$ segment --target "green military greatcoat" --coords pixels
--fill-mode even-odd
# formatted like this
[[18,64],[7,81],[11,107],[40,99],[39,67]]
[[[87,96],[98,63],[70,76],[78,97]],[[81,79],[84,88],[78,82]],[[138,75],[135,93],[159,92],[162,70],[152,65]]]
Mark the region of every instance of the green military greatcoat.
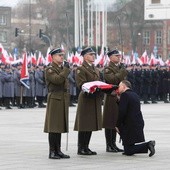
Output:
[[[74,129],[76,131],[94,131],[101,130],[102,128],[102,123],[101,104],[102,102],[100,93],[96,94],[91,94],[93,95],[85,94],[82,90],[79,95],[78,101],[78,105],[77,109],[76,118]],[[87,82],[96,81],[100,80],[99,74],[99,70],[97,68],[93,68],[93,66],[91,66],[86,62],[84,61],[81,67],[77,68],[76,75],[76,82],[79,89],[81,90],[81,86],[85,83]]]
[[44,132],[51,133],[49,132],[58,133],[63,133],[68,132],[68,117],[69,99],[68,89],[67,78],[70,71],[69,69],[65,67],[63,69],[62,65],[60,68],[57,64],[53,63],[52,64],[52,65],[48,67],[45,71],[45,75],[46,83],[48,88],[48,92],[47,105],[45,123],[44,128]]
[[[109,94],[105,94],[104,106],[103,113],[103,128],[114,129],[115,129],[118,117],[118,111],[117,96],[115,95]],[[127,75],[127,72],[125,68],[119,68],[119,66],[117,66],[112,62],[110,62],[108,66],[104,69],[104,78],[106,83],[115,85],[119,85],[119,83],[123,80],[124,80]]]

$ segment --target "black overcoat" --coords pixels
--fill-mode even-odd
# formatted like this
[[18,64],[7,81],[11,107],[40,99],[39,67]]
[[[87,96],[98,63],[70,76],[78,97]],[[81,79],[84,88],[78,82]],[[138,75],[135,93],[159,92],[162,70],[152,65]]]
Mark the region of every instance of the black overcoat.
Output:
[[144,136],[143,127],[144,129],[144,122],[143,117],[141,111],[140,105],[140,101],[139,97],[136,93],[129,89],[130,90],[127,90],[123,93],[121,95],[119,105],[119,114],[118,118],[117,127],[119,128],[121,137],[123,142],[123,145],[129,145],[137,143],[144,142],[145,141]]

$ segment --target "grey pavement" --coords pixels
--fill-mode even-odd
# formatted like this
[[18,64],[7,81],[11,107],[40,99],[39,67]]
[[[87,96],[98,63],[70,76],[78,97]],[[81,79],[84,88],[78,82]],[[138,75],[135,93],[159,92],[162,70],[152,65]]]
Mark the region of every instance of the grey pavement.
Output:
[[[90,144],[90,148],[98,153],[96,156],[81,156],[77,155],[77,132],[73,131],[75,117],[76,111],[76,107],[70,107],[70,119],[69,121],[70,131],[68,135],[68,149],[66,152],[66,143],[67,135],[62,133],[62,151],[72,157],[69,159],[54,160],[48,159],[48,145],[47,134],[43,133],[43,129],[45,116],[45,108],[23,109],[18,109],[14,107],[12,110],[6,110],[3,108],[0,112],[0,170],[49,170],[86,170],[90,169],[97,170],[122,170],[126,169],[133,170],[169,170],[170,168],[170,104],[165,104],[161,102],[157,104],[141,105],[145,123],[145,135],[146,141],[152,140],[156,140],[156,153],[153,157],[149,157],[148,154],[143,154],[131,156],[125,156],[120,153],[106,153],[104,131],[93,132]],[[118,143],[119,137],[117,139],[117,144],[121,149],[122,145]]]

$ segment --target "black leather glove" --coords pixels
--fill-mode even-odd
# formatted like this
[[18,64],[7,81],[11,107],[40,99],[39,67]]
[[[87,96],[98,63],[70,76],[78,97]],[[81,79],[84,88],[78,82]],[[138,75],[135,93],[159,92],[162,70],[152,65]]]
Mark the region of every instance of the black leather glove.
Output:
[[116,90],[120,87],[117,85],[113,85],[113,88],[111,89]]
[[101,91],[105,93],[107,94],[111,94],[113,90],[114,89],[105,89]]
[[117,85],[113,85],[113,87],[109,89],[105,89],[101,91],[105,93],[107,94],[110,94],[114,91],[118,89],[118,86]]
[[65,61],[64,62],[64,67],[69,68],[70,68],[69,62]]
[[101,89],[100,88],[96,88],[95,94],[97,92],[101,92]]
[[96,97],[96,93],[88,93],[86,92],[84,93],[85,97],[90,98],[95,98]]
[[120,69],[125,69],[126,68],[124,64],[122,63],[120,63],[119,68]]

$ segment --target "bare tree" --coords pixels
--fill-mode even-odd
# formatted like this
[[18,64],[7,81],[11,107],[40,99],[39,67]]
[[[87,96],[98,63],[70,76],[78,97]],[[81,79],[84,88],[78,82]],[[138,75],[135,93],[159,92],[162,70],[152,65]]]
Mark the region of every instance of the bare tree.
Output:
[[[18,7],[13,10],[13,16],[15,16],[15,18],[19,19],[20,23],[16,25],[15,23],[14,27],[20,27],[28,33],[30,29],[30,28],[26,27],[26,25],[22,24],[22,21],[28,21],[28,23],[30,18],[31,18],[31,33],[34,35],[31,37],[31,41],[29,44],[29,41],[25,40],[26,38],[22,37],[25,44],[26,44],[27,48],[30,49],[35,50],[35,47],[40,50],[44,50],[44,46],[48,47],[49,45],[49,41],[50,39],[50,43],[54,46],[59,46],[62,44],[66,46],[70,46],[67,48],[70,48],[73,43],[74,21],[74,1],[72,0],[68,1],[68,0],[57,1],[59,0],[52,1],[40,0],[35,4],[31,4],[20,3]],[[37,37],[39,29],[43,29],[43,34],[44,34],[48,37],[48,41],[45,38],[41,40]],[[22,48],[22,47],[19,42],[19,38],[15,39],[14,40],[19,47]],[[35,23],[39,23],[40,24],[35,24]],[[30,46],[31,43],[31,48]]]

